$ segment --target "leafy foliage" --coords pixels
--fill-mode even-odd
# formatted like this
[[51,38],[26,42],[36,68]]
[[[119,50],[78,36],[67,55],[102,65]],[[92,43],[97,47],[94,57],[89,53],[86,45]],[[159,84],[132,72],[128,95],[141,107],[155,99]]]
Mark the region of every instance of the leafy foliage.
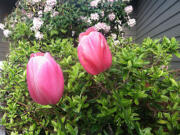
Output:
[[[180,84],[174,77],[173,71],[163,68],[169,65],[173,54],[180,55],[177,51],[179,45],[175,39],[164,38],[161,40],[153,40],[149,38],[145,39],[142,44],[135,44],[131,42],[131,38],[126,40],[119,38],[119,45],[114,45],[114,41],[111,38],[107,40],[112,52],[113,60],[112,67],[107,71],[96,76],[91,76],[83,69],[78,60],[76,48],[73,47],[72,39],[49,39],[48,43],[22,39],[13,43],[10,49],[10,53],[3,67],[0,80],[1,84],[0,94],[1,110],[4,114],[2,119],[2,123],[6,128],[8,134],[17,135],[37,135],[41,134],[52,135],[68,135],[66,134],[75,135],[82,134],[99,135],[109,134],[122,135],[126,134],[133,135],[150,135],[154,134],[161,135],[174,135],[180,133],[180,118],[179,114],[180,108]],[[57,105],[53,106],[48,105],[44,106],[34,103],[30,97],[27,89],[26,78],[26,65],[31,53],[40,52],[50,52],[51,54],[60,65],[63,71],[65,82],[65,90],[63,96]]]
[[[36,33],[39,32],[43,35],[43,40],[49,39],[68,38],[73,38],[75,43],[80,33],[89,27],[94,26],[98,23],[103,23],[110,27],[109,33],[105,33],[103,30],[99,30],[108,36],[112,33],[119,35],[123,34],[122,26],[126,26],[128,21],[129,17],[124,10],[124,9],[127,4],[119,0],[113,2],[109,2],[106,0],[101,0],[96,8],[90,6],[90,2],[93,0],[57,0],[57,4],[49,12],[45,11],[46,6],[46,2],[45,0],[32,4],[31,0],[18,0],[17,7],[14,11],[10,16],[6,18],[5,27],[12,32],[10,39],[18,40],[24,38],[31,40],[41,40],[41,38],[36,37]],[[32,30],[33,24],[33,18],[40,18],[43,22],[42,26],[37,30]],[[25,27],[27,26],[29,27],[28,31],[17,32],[16,28]],[[100,17],[96,20],[91,19],[91,14],[95,13]],[[112,13],[115,15],[115,19],[112,21],[109,20],[108,15]],[[59,15],[52,15],[56,12]],[[104,15],[102,17],[102,11]],[[21,28],[24,30],[26,28]],[[23,36],[23,32],[26,33],[24,34]],[[27,33],[32,33],[30,34],[26,34]],[[27,25],[23,25],[23,23]]]

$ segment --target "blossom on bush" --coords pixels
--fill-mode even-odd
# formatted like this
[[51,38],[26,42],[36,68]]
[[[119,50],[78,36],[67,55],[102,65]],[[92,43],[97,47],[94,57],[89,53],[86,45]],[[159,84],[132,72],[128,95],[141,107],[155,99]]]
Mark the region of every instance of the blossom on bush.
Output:
[[115,33],[112,33],[111,36],[114,40],[118,37],[117,36]]
[[52,11],[53,7],[46,5],[44,9],[45,14],[47,12],[48,12]]
[[91,14],[90,18],[92,19],[90,20],[99,20],[99,16],[98,13],[95,13]]
[[9,30],[7,29],[3,31],[4,36],[7,38],[13,33]]
[[57,0],[47,0],[46,3],[44,10],[44,12],[48,12],[52,11],[52,10],[55,6],[57,4]]
[[38,11],[39,18],[40,17],[42,17],[43,13],[43,11],[42,10]]
[[5,26],[4,24],[0,23],[0,29],[3,30],[4,30]]
[[36,54],[31,54],[31,57],[27,65],[27,80],[28,88],[30,95],[34,101],[38,103],[43,105],[52,104],[57,104],[61,97],[62,97],[64,90],[64,79],[62,71],[60,67],[52,57],[49,53],[34,53]]
[[120,41],[119,40],[115,40],[114,43],[114,45],[116,45],[120,44]]
[[113,21],[115,19],[115,15],[116,14],[112,13],[108,15],[110,21]]
[[57,0],[47,0],[46,3],[47,6],[53,7],[57,4]]
[[43,34],[39,31],[35,31],[35,35],[36,39],[37,39],[41,40],[43,38]]
[[33,4],[35,4],[41,2],[41,0],[31,0],[30,2]]
[[34,17],[33,21],[33,25],[32,30],[35,30],[33,31],[38,30],[39,30],[43,24],[44,23],[41,19],[41,18]]
[[130,6],[125,7],[125,9],[124,9],[127,14],[130,14],[133,10],[133,8],[130,4]]
[[130,27],[132,27],[136,25],[136,20],[134,19],[129,19],[128,22],[127,22]]
[[102,23],[100,22],[96,24],[95,27],[97,31],[102,30],[104,30],[106,33],[110,31],[110,25],[109,27],[106,23]]
[[54,17],[60,14],[59,13],[58,11],[53,11],[51,15],[51,17]]
[[92,0],[90,4],[91,6],[92,7],[97,7],[99,2],[102,0],[93,0],[93,2]]
[[93,75],[96,75],[102,72],[103,72],[109,68],[111,68],[110,67],[112,63],[112,59],[111,52],[108,45],[106,40],[104,36],[99,32],[97,32],[94,28],[90,28],[85,32],[80,34],[79,40],[78,51],[78,57],[81,64],[87,72]]

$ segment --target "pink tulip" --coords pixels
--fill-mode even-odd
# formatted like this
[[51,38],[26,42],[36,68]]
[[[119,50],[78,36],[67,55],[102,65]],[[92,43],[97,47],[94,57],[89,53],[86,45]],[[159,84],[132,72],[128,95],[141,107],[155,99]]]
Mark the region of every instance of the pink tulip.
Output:
[[55,104],[59,101],[63,94],[64,88],[64,80],[62,71],[60,67],[52,57],[49,53],[39,53],[41,52],[37,53],[31,54],[31,57],[27,65],[27,80],[28,88],[30,95],[34,101],[40,104],[44,105],[51,104]]
[[93,75],[96,75],[102,72],[103,72],[109,68],[111,68],[110,67],[112,63],[112,56],[109,47],[105,38],[101,33],[96,31],[94,27],[90,27],[86,32],[80,34],[79,38],[78,53],[78,57],[80,61],[81,64],[87,72]]

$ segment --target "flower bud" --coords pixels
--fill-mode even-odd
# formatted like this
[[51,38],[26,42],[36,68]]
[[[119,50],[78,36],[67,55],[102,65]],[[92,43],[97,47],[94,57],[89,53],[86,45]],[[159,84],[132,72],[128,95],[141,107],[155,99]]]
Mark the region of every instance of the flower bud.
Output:
[[49,53],[33,53],[35,54],[31,54],[31,57],[27,65],[27,80],[28,88],[30,95],[34,101],[38,103],[43,105],[54,104],[58,103],[63,94],[64,88],[64,80],[62,71],[60,67],[55,61]]
[[112,63],[112,56],[109,47],[105,38],[101,33],[96,31],[95,28],[91,27],[85,32],[80,34],[79,38],[78,53],[78,57],[80,61],[81,64],[87,72],[93,75],[96,75],[102,72],[103,72],[109,68],[111,68],[110,67]]

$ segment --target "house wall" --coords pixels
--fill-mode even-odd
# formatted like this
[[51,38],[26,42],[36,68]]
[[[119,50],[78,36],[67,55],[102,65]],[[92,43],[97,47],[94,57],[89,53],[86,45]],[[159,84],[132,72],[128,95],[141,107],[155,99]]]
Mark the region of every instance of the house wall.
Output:
[[[180,0],[137,0],[136,9],[136,19],[137,23],[136,28],[136,42],[138,43],[142,42],[142,41],[145,37],[158,38],[165,36],[170,37],[168,38],[174,37],[178,40],[180,41]],[[178,68],[180,68],[180,59],[174,57],[172,61],[172,65],[171,67],[175,69]]]
[[179,41],[180,39],[180,0],[138,0],[136,10],[137,8],[137,15],[136,13],[137,18],[136,33],[137,33],[136,37],[136,41],[139,42],[143,40],[144,38],[148,36],[153,38],[157,38],[162,37],[165,35],[168,37],[176,37]]
[[3,33],[0,29],[0,61],[6,60],[5,59],[5,58],[9,50],[9,44],[8,43],[3,41]]
[[[5,59],[5,58],[9,50],[9,44],[7,42],[3,41],[3,32],[4,31],[0,30],[0,61],[6,60]],[[0,1],[0,23],[1,23],[5,15],[7,15],[10,11],[10,6],[11,4],[6,3],[10,0],[7,1],[1,0]],[[11,0],[13,1],[15,0]]]

